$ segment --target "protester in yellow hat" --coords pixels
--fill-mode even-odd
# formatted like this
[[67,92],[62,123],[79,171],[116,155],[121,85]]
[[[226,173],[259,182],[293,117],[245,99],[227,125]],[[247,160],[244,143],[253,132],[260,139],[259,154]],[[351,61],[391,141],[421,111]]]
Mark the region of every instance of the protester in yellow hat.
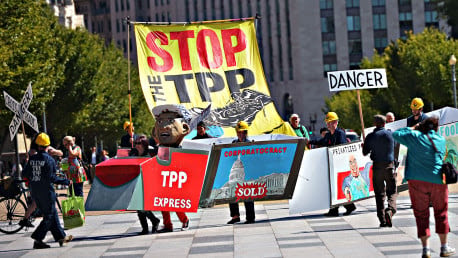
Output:
[[407,118],[407,127],[411,127],[418,124],[427,118],[427,117],[423,112],[424,103],[422,99],[417,97],[411,101],[411,103],[410,107],[412,111],[412,115]]
[[23,172],[23,176],[28,178],[32,196],[43,215],[43,219],[31,237],[34,241],[33,248],[38,249],[51,248],[48,244],[43,241],[48,231],[51,231],[55,241],[59,243],[60,246],[63,246],[74,238],[71,235],[67,236],[66,235],[60,224],[56,208],[56,196],[54,188],[54,184],[62,184],[69,185],[70,181],[67,179],[58,178],[55,173],[57,169],[54,159],[46,152],[46,148],[50,145],[50,141],[49,136],[45,133],[40,133],[35,140],[35,142],[38,146],[38,154],[31,156]]
[[[243,121],[239,121],[235,127],[237,135],[237,139],[235,139],[232,143],[249,142],[251,141],[247,138],[249,126],[247,122]],[[254,201],[250,200],[246,200],[244,204],[246,212],[246,220],[245,224],[250,224],[255,223],[255,216]],[[226,223],[228,224],[232,224],[240,222],[240,217],[239,206],[238,201],[234,203],[229,203],[230,212],[231,220]]]
[[123,148],[133,148],[133,144],[136,139],[137,139],[137,135],[135,135],[134,130],[134,126],[132,122],[127,121],[123,123],[123,128],[126,132],[126,134],[122,136],[121,141],[120,147]]
[[[347,143],[346,134],[344,129],[338,128],[338,123],[339,119],[338,115],[334,112],[328,112],[326,115],[325,120],[328,130],[328,131],[324,137],[318,140],[313,140],[309,141],[310,144],[329,147],[329,146],[333,146],[341,144]],[[323,215],[327,216],[340,216],[338,211],[339,205],[330,209],[327,213]],[[344,215],[350,215],[357,207],[352,203],[343,206],[347,209]]]

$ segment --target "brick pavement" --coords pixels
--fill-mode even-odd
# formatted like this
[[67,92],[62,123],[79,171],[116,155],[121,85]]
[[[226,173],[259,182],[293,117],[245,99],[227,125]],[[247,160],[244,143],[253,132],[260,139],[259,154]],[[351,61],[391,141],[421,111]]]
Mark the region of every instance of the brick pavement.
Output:
[[[30,237],[31,232],[22,231],[12,235],[0,235],[0,257],[173,257],[421,257],[421,245],[416,236],[416,227],[408,196],[401,196],[398,201],[398,212],[393,219],[394,228],[379,228],[375,210],[375,200],[369,199],[357,203],[358,210],[352,215],[329,218],[321,215],[326,211],[319,211],[298,215],[289,215],[287,201],[267,202],[255,202],[257,223],[246,225],[242,224],[230,225],[225,224],[229,217],[228,205],[206,209],[201,209],[196,213],[189,214],[191,221],[189,230],[184,232],[177,229],[172,233],[145,235],[137,235],[141,228],[135,213],[123,213],[88,216],[86,226],[66,231],[76,237],[67,247],[59,248],[57,243],[53,242],[49,233],[46,240],[53,248],[42,250],[32,250],[33,241]],[[449,235],[449,241],[453,247],[458,247],[458,239],[456,233],[458,229],[458,194],[454,193],[449,196],[450,203],[449,216],[452,231]],[[433,257],[439,257],[439,239],[434,233],[431,238]],[[176,217],[173,213],[175,228],[181,226]],[[432,217],[431,226],[434,232],[434,222]],[[160,211],[155,213],[160,218]]]

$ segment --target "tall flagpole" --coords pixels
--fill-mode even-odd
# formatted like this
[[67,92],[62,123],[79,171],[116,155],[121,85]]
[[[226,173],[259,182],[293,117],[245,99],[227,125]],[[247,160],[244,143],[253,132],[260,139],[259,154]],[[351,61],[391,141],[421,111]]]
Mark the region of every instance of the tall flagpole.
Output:
[[129,113],[130,129],[129,133],[131,137],[131,145],[132,149],[134,147],[133,138],[133,130],[132,119],[131,100],[131,85],[130,70],[131,72],[130,65],[130,17],[128,16],[126,17],[127,29],[127,49],[128,69],[128,89],[129,109]]

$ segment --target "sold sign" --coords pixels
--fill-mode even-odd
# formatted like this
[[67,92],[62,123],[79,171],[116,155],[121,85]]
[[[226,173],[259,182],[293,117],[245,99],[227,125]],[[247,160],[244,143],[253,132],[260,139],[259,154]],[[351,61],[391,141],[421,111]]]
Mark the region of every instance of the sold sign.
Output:
[[266,196],[267,192],[266,183],[261,183],[263,184],[257,183],[251,183],[253,184],[247,183],[241,184],[237,183],[237,188],[236,186],[235,194],[237,198],[236,201],[240,199],[244,200],[249,199],[260,199]]
[[15,136],[22,121],[25,121],[29,125],[38,133],[38,127],[37,118],[27,110],[32,100],[33,96],[32,87],[30,82],[26,91],[20,103],[19,103],[13,98],[8,94],[5,91],[3,92],[5,100],[5,106],[15,113],[15,115],[9,126],[10,137],[12,141]]

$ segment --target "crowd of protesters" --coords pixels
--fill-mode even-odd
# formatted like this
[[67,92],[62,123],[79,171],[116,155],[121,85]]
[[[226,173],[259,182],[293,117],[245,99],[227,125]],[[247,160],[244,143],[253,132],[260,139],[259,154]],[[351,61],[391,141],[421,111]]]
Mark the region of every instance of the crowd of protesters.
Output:
[[[400,143],[409,147],[405,177],[408,183],[412,205],[417,224],[417,232],[422,244],[423,257],[430,257],[431,253],[429,245],[429,210],[430,204],[434,209],[436,231],[441,243],[441,256],[452,256],[456,250],[448,245],[447,236],[450,229],[448,218],[448,194],[447,185],[442,182],[442,177],[439,171],[442,164],[445,151],[445,139],[438,134],[438,117],[426,117],[423,111],[424,104],[421,98],[414,98],[411,103],[412,115],[407,118],[407,126],[394,132],[385,128],[385,124],[394,121],[394,113],[388,112],[385,116],[377,114],[374,118],[375,129],[364,141],[362,151],[364,156],[369,154],[373,164],[373,182],[377,211],[377,216],[380,221],[380,227],[391,227],[393,223],[392,218],[396,211],[396,158],[394,154],[395,144]],[[60,150],[51,147],[49,135],[41,133],[33,139],[23,174],[31,183],[33,203],[29,207],[26,218],[19,223],[24,226],[33,227],[27,217],[37,206],[43,211],[43,220],[31,236],[35,241],[33,247],[38,249],[51,247],[43,241],[47,231],[51,231],[56,241],[61,247],[74,238],[67,236],[60,225],[55,207],[54,183],[69,184],[77,196],[83,196],[83,186],[85,181],[94,182],[96,165],[110,158],[107,151],[91,147],[89,155],[84,155],[81,147],[76,144],[74,136],[64,136]],[[185,112],[178,105],[154,110],[156,123],[149,140],[146,135],[135,135],[133,123],[125,121],[123,128],[126,133],[121,139],[120,148],[130,149],[128,156],[156,156],[164,158],[168,154],[158,153],[158,146],[179,147],[184,137],[190,130]],[[297,136],[305,138],[308,146],[314,148],[339,145],[349,142],[345,130],[338,127],[339,118],[336,112],[328,112],[325,119],[327,127],[320,130],[320,138],[311,139],[307,128],[300,124],[300,115],[292,114],[289,120],[292,127]],[[152,233],[173,232],[173,227],[170,217],[170,212],[162,212],[164,227],[158,231],[160,220],[150,211],[137,211],[142,229],[141,234],[149,233],[147,218],[152,222]],[[249,125],[244,121],[239,121],[236,127],[237,137],[233,142],[246,142]],[[247,224],[255,223],[254,201],[245,201],[246,219]],[[240,223],[240,214],[238,210],[238,203],[229,203],[231,220],[227,224]],[[200,122],[197,126],[197,134],[192,140],[212,138],[207,132],[205,122]],[[182,223],[182,231],[189,228],[189,219],[184,212],[175,212]],[[67,179],[60,179],[55,175],[56,160],[60,163]],[[345,215],[349,215],[357,208],[352,202],[344,205],[346,209]],[[334,206],[324,215],[329,216],[339,216],[338,206]],[[6,169],[3,161],[0,165],[2,172]],[[383,203],[388,196],[388,207]],[[175,130],[168,131],[171,127]]]

